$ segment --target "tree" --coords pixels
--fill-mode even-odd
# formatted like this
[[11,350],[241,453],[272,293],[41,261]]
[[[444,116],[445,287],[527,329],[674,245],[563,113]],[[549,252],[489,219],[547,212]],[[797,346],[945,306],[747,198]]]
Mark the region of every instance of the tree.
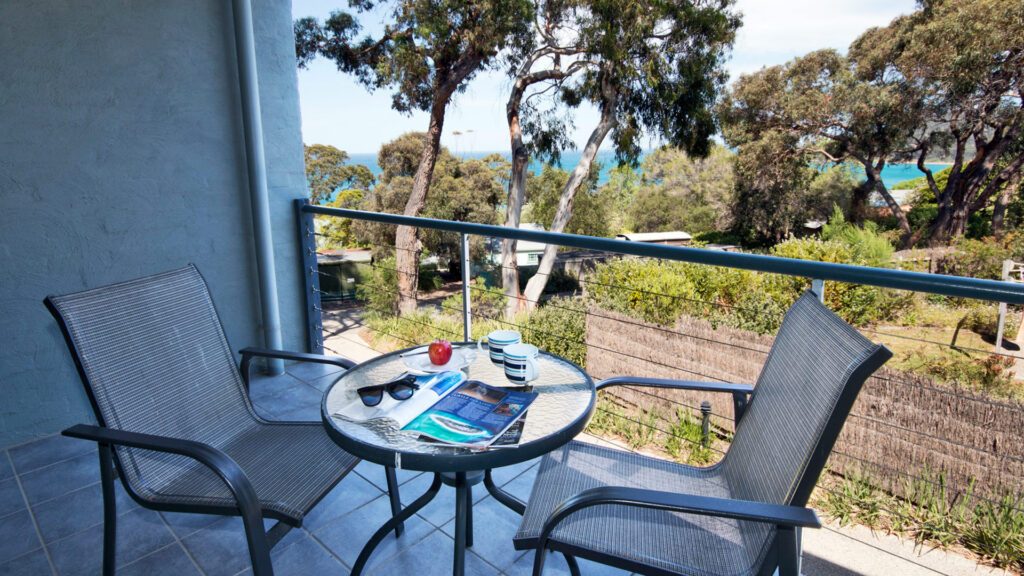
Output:
[[[888,27],[869,30],[851,46],[851,55],[858,64],[858,73],[873,82],[891,81],[903,91],[902,99],[920,108],[921,120],[912,133],[917,164],[937,199],[938,211],[927,231],[928,244],[943,244],[964,233],[970,215],[985,208],[1007,184],[1016,180],[1024,165],[1024,147],[1017,146],[1024,134],[1024,4],[1014,0],[920,0],[920,10],[895,20]],[[952,155],[952,164],[945,187],[939,187],[924,160],[937,151]],[[992,172],[999,165],[999,173]]]
[[804,214],[805,191],[813,179],[814,171],[806,163],[791,141],[780,132],[772,132],[739,148],[736,160],[736,197],[733,211],[735,231],[749,242],[765,240],[775,243],[782,241],[788,236]]
[[[587,101],[597,108],[601,116],[589,135],[577,163],[565,183],[549,227],[551,231],[562,232],[571,220],[575,198],[586,182],[598,150],[610,134],[619,162],[634,164],[640,153],[640,137],[646,133],[700,156],[709,153],[709,136],[717,130],[711,108],[725,79],[723,62],[740,20],[731,10],[732,0],[697,0],[680,2],[601,0],[593,2],[562,2],[542,5],[542,14],[557,14],[546,19],[572,31],[568,39],[540,23],[527,47],[531,55],[548,51],[557,73],[561,56],[574,57],[562,76],[549,78],[553,84],[536,93],[553,98],[554,109],[574,108]],[[556,111],[527,122],[519,118],[513,97],[507,107],[514,160],[522,157],[522,133],[516,134],[516,125],[529,134],[534,148],[550,153],[560,150],[565,124]],[[555,262],[557,247],[547,245],[536,275],[529,280],[521,298],[517,292],[518,283],[514,265],[508,265],[515,246],[510,242],[503,249],[505,292],[511,296],[509,314],[519,305],[528,309],[535,307]],[[513,176],[510,185],[508,226],[518,223],[520,182]],[[520,66],[512,97],[522,88],[522,80],[535,72],[531,66]]]
[[905,236],[909,239],[910,226],[898,203],[887,189],[881,175],[886,164],[905,155],[911,128],[920,120],[919,110],[907,103],[898,87],[883,79],[866,80],[858,76],[855,64],[834,50],[828,49],[810,53],[779,66],[773,66],[739,78],[723,100],[720,108],[725,139],[730,145],[740,148],[758,140],[774,138],[776,145],[783,141],[808,163],[855,161],[863,167],[866,180],[854,189],[848,203],[853,221],[861,222],[866,216],[870,192],[877,192],[885,201]]
[[[498,208],[508,171],[508,162],[498,155],[462,161],[451,155],[445,147],[439,149],[430,196],[423,207],[423,214],[428,217],[488,224],[497,224],[499,220]],[[429,139],[425,133],[407,133],[383,145],[378,155],[378,163],[382,170],[378,183],[364,201],[363,208],[377,212],[400,213],[411,195],[418,161]],[[389,225],[360,221],[353,228],[358,239],[375,247],[376,253],[382,257],[388,256],[395,240],[396,228]],[[450,266],[459,262],[459,235],[427,229],[422,238],[423,248],[447,261]],[[482,258],[485,251],[483,238],[472,236],[471,255],[474,259]]]
[[[492,64],[511,38],[522,34],[528,27],[531,14],[529,0],[395,0],[377,3],[372,0],[350,0],[350,5],[362,13],[381,5],[389,7],[389,20],[379,38],[366,37],[356,41],[361,26],[351,13],[335,11],[323,25],[313,18],[302,18],[295,23],[296,49],[300,68],[317,55],[333,60],[340,71],[352,74],[369,89],[393,87],[392,106],[399,112],[422,110],[429,113],[426,143],[419,159],[403,214],[417,216],[425,205],[440,150],[440,143],[447,107],[456,92],[463,90],[474,74]],[[400,309],[404,314],[415,310],[420,244],[416,227],[399,226],[395,232],[396,264],[399,276]]]
[[347,165],[349,157],[347,153],[333,146],[320,144],[304,145],[305,166],[311,204],[321,204],[331,201],[338,192],[349,190],[368,190],[373,184],[375,179],[369,168],[363,165]]
[[695,158],[676,148],[662,147],[647,155],[642,164],[641,182],[630,210],[631,229],[638,232],[673,231],[685,231],[694,235],[706,232],[727,230],[731,227],[734,187],[734,154],[720,146],[715,146],[706,158]]

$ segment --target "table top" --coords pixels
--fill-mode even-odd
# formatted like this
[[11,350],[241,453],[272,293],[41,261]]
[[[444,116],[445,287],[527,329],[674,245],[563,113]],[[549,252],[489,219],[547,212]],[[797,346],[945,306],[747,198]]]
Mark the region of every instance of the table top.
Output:
[[[406,349],[390,353],[358,365],[345,372],[326,392],[321,409],[323,420],[328,433],[342,448],[359,457],[383,465],[404,469],[438,472],[453,472],[483,470],[514,464],[546,454],[565,444],[582,431],[594,409],[596,396],[594,383],[583,370],[573,363],[560,357],[542,352],[539,358],[539,377],[530,383],[538,396],[527,412],[522,438],[518,446],[480,451],[420,441],[418,433],[402,432],[392,421],[377,419],[366,422],[355,422],[334,416],[342,407],[357,398],[356,389],[391,380],[408,370],[400,355]],[[470,378],[498,387],[513,385],[506,379],[503,368],[491,363],[485,347],[465,370]]]

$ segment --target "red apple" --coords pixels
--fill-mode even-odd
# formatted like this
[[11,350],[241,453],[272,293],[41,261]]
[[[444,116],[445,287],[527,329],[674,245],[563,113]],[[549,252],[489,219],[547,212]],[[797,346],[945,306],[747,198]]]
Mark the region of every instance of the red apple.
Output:
[[443,365],[449,362],[452,356],[452,346],[450,342],[446,340],[439,339],[431,343],[428,348],[428,355],[432,364],[437,365]]

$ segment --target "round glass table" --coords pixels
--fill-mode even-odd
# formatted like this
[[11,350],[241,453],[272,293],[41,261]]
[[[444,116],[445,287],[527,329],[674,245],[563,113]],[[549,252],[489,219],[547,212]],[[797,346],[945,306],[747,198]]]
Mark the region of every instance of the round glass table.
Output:
[[[567,443],[584,429],[595,407],[596,393],[593,381],[580,367],[560,357],[542,352],[538,359],[538,378],[529,383],[538,396],[527,411],[520,443],[515,447],[505,447],[479,451],[422,441],[417,433],[403,432],[392,422],[381,419],[364,422],[355,422],[334,415],[358,397],[355,391],[362,387],[390,381],[409,370],[400,355],[413,349],[406,349],[384,355],[349,369],[326,392],[321,409],[324,425],[330,437],[345,450],[363,459],[385,466],[391,486],[395,468],[434,473],[434,480],[426,492],[404,509],[400,509],[396,494],[391,494],[393,517],[377,530],[364,547],[353,568],[352,575],[360,575],[374,549],[391,530],[401,535],[402,523],[430,502],[444,484],[456,488],[455,552],[453,574],[460,576],[464,573],[465,547],[472,547],[472,486],[482,482],[495,499],[520,514],[525,510],[524,504],[498,487],[491,478],[491,469],[520,463],[548,453]],[[470,378],[493,386],[519,388],[506,379],[503,368],[491,363],[485,347],[463,370]],[[455,346],[475,350],[476,343],[462,343]]]

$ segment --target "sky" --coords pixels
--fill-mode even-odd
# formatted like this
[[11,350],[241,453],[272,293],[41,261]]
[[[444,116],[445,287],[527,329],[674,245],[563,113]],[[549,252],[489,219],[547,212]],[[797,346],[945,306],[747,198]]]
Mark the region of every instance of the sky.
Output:
[[[784,62],[813,50],[829,47],[845,52],[849,44],[867,28],[887,25],[894,17],[914,10],[914,0],[737,0],[736,7],[743,15],[743,24],[738,33],[727,68],[731,78]],[[298,73],[302,120],[303,139],[306,144],[330,144],[350,153],[375,153],[381,145],[408,131],[421,131],[427,128],[427,115],[419,111],[405,116],[391,109],[390,91],[382,90],[370,93],[350,76],[340,73],[332,62],[319,58]],[[494,151],[507,151],[509,144],[504,109],[510,83],[503,73],[492,71],[475,76],[464,93],[456,95],[447,112],[442,144],[455,153]],[[313,16],[323,20],[334,10],[347,8],[347,0],[293,0],[293,17]],[[574,140],[580,147],[598,117],[595,109],[582,107],[576,112]],[[380,30],[380,15],[372,14],[362,21],[366,32]],[[647,141],[648,148],[658,144],[653,141]]]

